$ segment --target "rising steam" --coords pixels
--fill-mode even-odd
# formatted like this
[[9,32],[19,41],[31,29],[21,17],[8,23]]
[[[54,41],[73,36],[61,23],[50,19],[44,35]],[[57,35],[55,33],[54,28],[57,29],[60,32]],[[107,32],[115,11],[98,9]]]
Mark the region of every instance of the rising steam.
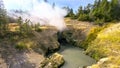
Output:
[[[59,30],[64,30],[66,27],[64,20],[64,17],[67,13],[68,12],[64,9],[60,8],[57,6],[53,6],[43,1],[40,1],[40,2],[36,0],[27,0],[32,2],[30,3],[29,1],[27,4],[23,3],[24,4],[18,4],[23,7],[30,6],[31,3],[32,5],[32,7],[30,8],[25,8],[26,12],[17,12],[9,11],[8,14],[9,16],[15,18],[22,17],[23,21],[27,19],[29,19],[32,23],[33,24],[37,24],[38,23],[42,25],[49,25],[54,26]],[[19,9],[22,10],[24,9]],[[7,5],[6,3],[5,5]]]

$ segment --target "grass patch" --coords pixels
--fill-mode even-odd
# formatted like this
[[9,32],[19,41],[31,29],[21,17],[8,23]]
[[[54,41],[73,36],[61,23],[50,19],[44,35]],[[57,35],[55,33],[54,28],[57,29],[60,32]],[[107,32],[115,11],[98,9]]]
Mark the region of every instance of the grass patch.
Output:
[[21,42],[19,43],[15,46],[15,48],[20,50],[27,49],[27,46],[25,45],[26,44]]
[[34,42],[29,39],[24,39],[20,41],[15,45],[15,48],[20,50],[29,49],[33,47],[34,43]]
[[100,27],[99,26],[95,27],[91,28],[91,29],[87,37],[80,45],[81,48],[87,49],[89,44],[94,40],[95,40],[99,32],[103,29],[104,29],[104,27]]
[[[118,28],[119,27],[120,27],[120,25],[119,24],[115,24],[115,25],[113,25],[109,27],[102,30],[96,34],[93,32],[93,37],[91,38],[95,37],[94,36],[95,35],[96,35],[97,35],[95,39],[93,39],[95,40],[91,39],[93,40],[89,39],[89,35],[87,41],[85,42],[88,46],[87,47],[86,54],[87,54],[96,59],[97,60],[98,60],[104,57],[111,56],[118,56],[119,53],[120,55],[120,45],[119,47],[120,43],[120,32]],[[117,25],[119,26],[115,26]],[[90,36],[92,36],[91,34]],[[90,40],[92,41],[89,41]]]

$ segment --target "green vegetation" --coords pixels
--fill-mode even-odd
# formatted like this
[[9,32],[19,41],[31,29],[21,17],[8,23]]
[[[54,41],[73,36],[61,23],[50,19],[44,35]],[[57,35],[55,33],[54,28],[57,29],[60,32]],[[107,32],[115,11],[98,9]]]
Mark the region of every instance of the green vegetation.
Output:
[[29,39],[24,39],[17,42],[15,46],[16,49],[23,50],[32,48],[33,44],[35,47],[35,42],[31,40],[28,38]]
[[[109,25],[101,26],[103,27],[98,26],[91,28],[91,29],[88,34],[85,40],[81,41],[83,42],[78,45],[86,50],[86,54],[87,54],[96,59],[97,60],[98,60],[104,57],[110,56],[117,55],[118,52],[119,54],[120,46],[119,48],[120,43],[119,45],[120,41],[120,34],[119,27],[120,29],[120,24],[107,24]],[[115,52],[117,53],[114,53]]]
[[[32,34],[32,27],[28,24],[30,24],[30,20],[25,20],[25,21],[24,23],[21,17],[20,17],[14,21],[16,21],[17,22],[13,22],[11,23],[9,18],[11,17],[7,16],[7,13],[5,8],[4,7],[3,1],[0,1],[0,36],[1,38],[4,37],[9,34],[11,35],[15,33],[15,34],[20,34],[26,36]],[[14,26],[16,29],[14,32],[12,29]],[[35,27],[34,26],[34,28],[35,28]],[[19,33],[17,33],[17,32],[18,32]]]
[[97,34],[104,28],[100,27],[95,27],[91,29],[86,39],[81,43],[80,47],[81,47],[85,49],[87,49],[88,46],[95,38],[96,40]]
[[[72,19],[76,19],[80,21],[89,21],[94,23],[92,24],[97,24],[101,26],[96,26],[92,28],[86,37],[87,38],[82,41],[82,42],[74,38],[73,37],[72,40],[73,42],[73,39],[77,40],[76,41],[74,45],[78,46],[86,50],[85,53],[89,55],[94,58],[94,59],[99,60],[102,58],[105,58],[106,57],[110,59],[108,60],[104,63],[98,64],[100,65],[95,65],[95,67],[94,66],[93,64],[93,68],[102,68],[102,67],[106,66],[106,68],[118,68],[119,66],[119,61],[117,62],[116,60],[120,60],[119,53],[120,55],[120,32],[119,27],[120,29],[120,25],[119,23],[117,24],[111,24],[108,22],[119,22],[120,20],[120,11],[119,13],[120,8],[120,4],[119,0],[110,0],[112,1],[104,0],[95,0],[94,4],[89,4],[85,7],[80,6],[77,13],[75,14],[69,10],[69,12],[67,16],[68,17],[70,17]],[[65,37],[68,39],[70,38]],[[81,34],[77,35],[78,36]],[[111,58],[112,56],[112,60]],[[107,66],[108,65],[110,66]]]
[[96,26],[92,27],[88,33],[88,34],[85,40],[84,40],[80,43],[80,47],[84,48],[85,49],[89,48],[88,47],[91,43],[91,42],[95,40],[98,35],[100,31],[110,26],[112,24],[107,24],[103,26]]
[[35,24],[34,29],[35,27],[35,31],[40,32],[43,30],[41,29],[40,28],[40,24]]
[[33,25],[32,26],[28,24],[32,24],[30,22],[30,20],[25,20],[24,23],[21,17],[20,17],[14,21],[16,21],[17,22],[13,22],[11,23],[8,18],[9,18],[7,15],[7,13],[3,6],[5,5],[0,1],[0,39],[1,41],[5,41],[6,42],[10,44],[8,45],[13,44],[13,46],[17,49],[21,50],[26,49],[28,49],[32,46],[30,45],[34,45],[32,43],[36,41],[30,41],[30,37],[31,38],[35,37],[33,33],[33,31],[35,31],[40,32],[41,30],[39,27],[39,25],[32,27]]
[[66,17],[70,17],[71,19],[75,19],[75,15],[72,8],[71,9],[68,7],[64,7],[64,10],[65,8],[68,12],[68,15],[67,13]]
[[88,46],[87,51],[86,49],[86,54],[87,54],[96,59],[97,60],[100,60],[101,58],[105,58],[109,59],[107,60],[102,63],[99,61],[100,63],[100,64],[98,63],[94,65],[92,65],[92,68],[98,68],[102,67],[111,68],[119,68],[120,64],[120,60],[119,62],[120,58],[120,55],[119,57],[120,51],[120,45],[119,47],[120,43],[120,32],[119,27],[120,29],[120,23],[116,24],[114,24],[113,26],[113,24],[106,28],[102,30],[98,33],[96,38],[92,41],[90,43]]
[[27,49],[26,45],[24,45],[26,44],[21,42],[19,43],[15,46],[15,48],[20,50]]
[[[7,15],[6,9],[4,7],[3,1],[0,1],[0,40],[3,41],[4,40],[8,42],[9,44],[9,42],[14,43],[16,49],[22,50],[23,49],[29,49],[28,44],[31,42],[35,42],[34,41],[30,41],[30,37],[31,38],[35,37],[33,33],[35,31],[39,32],[42,30],[38,27],[41,25],[36,24],[38,25],[31,25],[30,26],[31,22],[30,20],[25,20],[24,22],[20,16],[18,19],[14,19],[15,21],[16,22],[11,22],[10,19],[12,20],[13,19],[8,16]],[[29,40],[30,42],[28,42]]]
[[8,21],[6,10],[5,11],[4,4],[3,6],[1,1],[0,3],[0,36],[4,36],[7,32],[8,30],[7,26],[8,27],[7,25]]
[[83,11],[83,7],[81,6],[80,6],[76,15],[77,19],[81,21],[85,21],[90,20],[89,17],[90,9],[91,5],[89,3],[88,5]]
[[102,25],[106,22],[110,22],[113,21],[111,22],[115,21],[113,22],[120,21],[120,14],[119,9],[120,11],[120,5],[119,0],[110,0],[112,1],[104,0],[95,0],[94,4],[88,4],[86,7],[82,8],[84,7],[80,6],[76,14],[74,14],[72,9],[67,8],[65,9],[68,9],[69,13],[68,13],[67,17],[69,17],[73,19],[78,19],[80,21],[93,21],[94,23],[95,24]]
[[[85,50],[85,54],[86,54],[90,56],[98,61],[99,62],[91,66],[91,68],[119,68],[120,64],[120,55],[119,57],[120,51],[120,45],[119,47],[120,43],[120,23],[109,23],[105,24],[102,26],[95,25],[90,28],[87,27],[89,26],[86,26],[87,24],[85,25],[87,28],[87,29],[80,28],[79,29],[77,28],[79,27],[83,27],[83,25],[80,25],[78,23],[74,25],[68,25],[68,27],[72,30],[64,31],[62,34],[60,38],[64,39],[65,40],[70,44],[75,45],[73,46],[77,46],[84,49]],[[104,61],[103,61],[105,57],[107,59],[109,59]],[[88,30],[88,32],[82,32],[86,30],[87,30]],[[84,38],[85,34],[87,34],[86,37],[85,36]],[[81,23],[81,24],[84,22],[78,22]],[[78,25],[80,26],[77,27],[77,25]],[[69,24],[71,23],[66,23]],[[103,60],[101,61],[98,60]],[[83,23],[85,24],[85,22]],[[89,29],[90,29],[89,31],[88,29]]]
[[[86,53],[90,55],[97,60],[99,60],[101,58],[112,55],[117,55],[118,52],[119,53],[120,48],[119,44],[120,46],[119,42],[120,44],[120,32],[118,28],[116,27],[120,27],[120,25],[118,24],[111,26],[105,29],[104,29],[98,33],[96,38],[90,42],[90,43],[86,51]],[[114,53],[115,51],[116,53]]]

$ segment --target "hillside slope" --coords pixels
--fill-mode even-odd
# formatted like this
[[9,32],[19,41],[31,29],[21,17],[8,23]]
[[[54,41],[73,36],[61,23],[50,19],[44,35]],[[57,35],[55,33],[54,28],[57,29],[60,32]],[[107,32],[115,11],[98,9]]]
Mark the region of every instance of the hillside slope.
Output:
[[87,50],[86,51],[87,54],[90,55],[97,60],[101,59],[98,63],[92,66],[92,68],[120,68],[120,23],[116,23],[118,24],[113,24],[110,26],[100,31],[97,35],[96,39],[91,42],[88,46]]

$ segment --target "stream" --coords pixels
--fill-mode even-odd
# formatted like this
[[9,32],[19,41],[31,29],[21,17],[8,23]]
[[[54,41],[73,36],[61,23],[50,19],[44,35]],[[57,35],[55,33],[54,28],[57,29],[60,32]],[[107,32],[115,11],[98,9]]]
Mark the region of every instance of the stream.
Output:
[[60,53],[62,55],[63,55],[65,62],[65,64],[60,68],[83,68],[84,66],[88,66],[93,64],[97,62],[96,61],[90,57],[86,55],[82,52],[84,52],[84,50],[77,47],[66,45],[65,46],[61,45],[61,47],[59,51],[57,52]]

